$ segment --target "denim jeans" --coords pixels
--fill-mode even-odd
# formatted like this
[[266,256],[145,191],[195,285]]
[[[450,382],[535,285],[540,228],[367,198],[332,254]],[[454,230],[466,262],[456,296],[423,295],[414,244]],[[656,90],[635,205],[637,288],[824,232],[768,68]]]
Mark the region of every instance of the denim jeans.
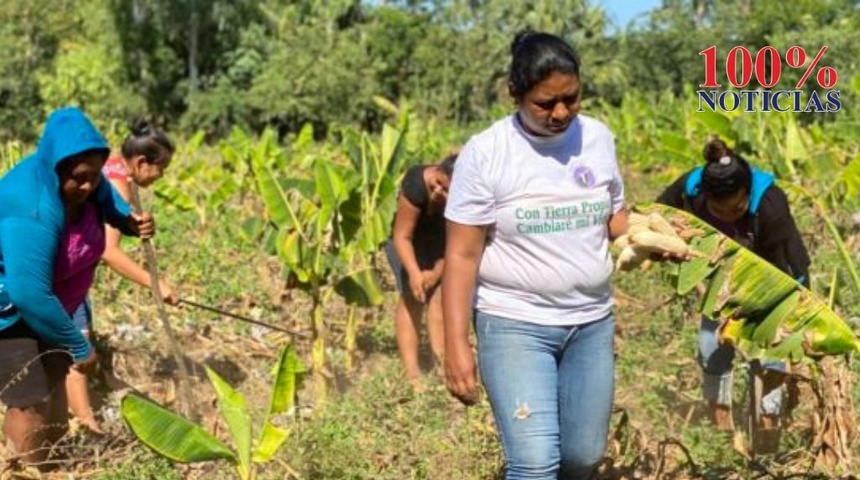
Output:
[[505,455],[506,465],[506,480],[536,479],[553,480],[577,480],[590,478],[594,469],[602,459],[606,446],[614,387],[614,316],[583,325],[563,327],[545,326],[477,312],[475,319],[481,379],[488,393]]
[[[720,323],[706,317],[702,317],[698,340],[698,359],[703,371],[703,396],[706,400],[713,401],[719,405],[732,406],[732,373],[735,350],[731,345],[719,344],[717,331]],[[768,392],[764,392],[762,399],[761,413],[769,415],[780,415],[782,403],[782,388],[774,388]],[[777,361],[763,361],[762,368],[772,370],[785,371],[785,363]],[[750,369],[750,381],[752,376],[752,369]]]

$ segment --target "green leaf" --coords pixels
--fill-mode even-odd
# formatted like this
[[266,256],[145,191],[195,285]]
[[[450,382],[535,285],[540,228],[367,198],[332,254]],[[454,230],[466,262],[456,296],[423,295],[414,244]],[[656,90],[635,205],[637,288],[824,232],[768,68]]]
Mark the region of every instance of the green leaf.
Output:
[[292,144],[294,151],[301,151],[314,144],[314,131],[312,123],[305,123],[302,127],[299,133],[296,137]]
[[268,215],[273,222],[280,227],[282,227],[294,225],[295,221],[290,212],[289,200],[286,194],[280,185],[271,169],[264,165],[258,164],[254,166],[254,175]]
[[262,435],[258,446],[253,455],[252,460],[256,463],[265,463],[270,461],[288,438],[289,436],[289,431],[278,427],[268,421],[264,425]]
[[841,194],[844,199],[856,199],[860,193],[860,157],[855,157],[841,170],[834,185],[835,186],[841,185],[844,190]]
[[707,134],[717,135],[726,140],[736,140],[737,135],[735,133],[732,127],[732,122],[729,117],[721,112],[704,110],[706,111],[696,113],[695,118],[708,128]]
[[720,297],[727,297],[729,293],[727,286],[727,274],[730,269],[729,265],[723,265],[717,269],[711,278],[703,300],[701,309],[702,313],[711,318],[716,318],[719,316],[718,305],[726,300]]
[[217,393],[219,409],[227,425],[238,453],[240,470],[246,473],[250,470],[251,459],[252,433],[251,417],[248,412],[244,396],[235,390],[221,377],[213,370],[206,366],[205,370]]
[[399,160],[402,149],[404,136],[402,131],[395,128],[387,124],[384,124],[381,139],[381,148],[379,162],[376,166],[377,168],[377,177],[393,174],[399,166]]
[[253,458],[255,462],[266,462],[270,460],[288,437],[288,431],[272,424],[272,417],[289,411],[293,407],[296,392],[307,371],[291,345],[287,345],[281,350],[275,370],[275,377],[269,410],[260,441]]
[[136,437],[149,447],[171,460],[183,463],[188,463],[224,459],[236,462],[235,454],[225,445],[201,427],[157,404],[135,394],[128,394],[122,399],[121,406],[122,416]]
[[325,160],[319,159],[314,166],[316,192],[323,206],[327,206],[331,211],[347,199],[349,193],[345,183],[343,177],[335,166]]
[[196,204],[192,198],[179,188],[166,182],[162,182],[157,185],[154,193],[158,197],[163,199],[181,210],[188,211],[196,209]]
[[[729,254],[712,277],[702,305],[702,311],[705,315],[721,320],[720,338],[731,342],[745,358],[785,359],[795,361],[808,357],[848,354],[860,350],[860,343],[847,323],[824,302],[786,273],[729,238],[722,235],[720,244],[729,246],[722,249]],[[655,204],[634,207],[639,211],[658,211],[665,216],[680,217],[688,223],[707,232],[720,235],[717,230],[686,212]]]
[[339,280],[335,286],[335,291],[345,299],[348,304],[355,304],[361,306],[372,306],[381,305],[384,300],[384,296],[372,269],[368,268],[353,272]]
[[743,249],[737,253],[737,257],[732,266],[729,289],[731,293],[725,307],[737,307],[736,315],[747,318],[758,319],[764,318],[771,311],[792,292],[801,287],[799,283],[768,262],[762,259],[749,250]]
[[751,336],[751,340],[757,345],[763,348],[770,347],[774,342],[777,337],[778,330],[796,309],[801,295],[799,291],[794,291],[787,297],[762,320]]
[[372,98],[373,102],[381,109],[392,115],[398,115],[399,111],[398,107],[392,102],[386,98],[375,94]]
[[793,118],[794,117],[787,117],[786,122],[784,153],[786,160],[793,161],[799,160],[804,161],[809,158],[809,153],[805,145],[801,132]]
[[703,238],[694,239],[690,244],[692,248],[699,252],[703,253],[706,257],[697,257],[680,265],[677,286],[677,293],[680,295],[685,295],[695,288],[697,285],[708,277],[715,271],[718,265],[716,263],[711,265],[709,261],[711,255],[715,254],[719,241],[719,235],[715,234],[711,234]]
[[306,373],[306,370],[292,345],[287,345],[281,350],[278,363],[275,370],[275,380],[269,410],[269,416],[280,414],[285,412],[293,407],[296,392]]
[[224,204],[239,190],[239,184],[233,179],[228,177],[222,181],[220,185],[215,189],[209,197],[206,203],[208,210],[218,212]]
[[282,260],[286,263],[287,267],[296,274],[300,282],[307,282],[309,278],[307,270],[310,268],[310,259],[305,245],[300,232],[293,230],[281,229],[278,233],[276,241],[276,246],[278,254]]
[[696,152],[691,146],[690,142],[684,137],[676,133],[669,131],[664,131],[659,134],[659,143],[662,151],[670,153],[677,156],[680,159],[690,159],[695,158]]
[[390,217],[386,211],[380,209],[375,211],[369,219],[362,225],[357,233],[357,242],[360,252],[367,254],[371,254],[380,249],[378,248],[388,240],[390,227]]

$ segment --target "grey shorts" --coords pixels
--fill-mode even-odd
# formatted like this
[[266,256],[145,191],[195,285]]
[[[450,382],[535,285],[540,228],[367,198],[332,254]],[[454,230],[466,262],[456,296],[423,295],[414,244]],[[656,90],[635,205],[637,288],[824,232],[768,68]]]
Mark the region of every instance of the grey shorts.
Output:
[[40,341],[35,333],[28,326],[21,320],[0,332],[0,401],[8,407],[19,408],[34,406],[47,401],[56,388],[63,388],[66,376],[72,363],[72,356],[61,348],[52,346]]

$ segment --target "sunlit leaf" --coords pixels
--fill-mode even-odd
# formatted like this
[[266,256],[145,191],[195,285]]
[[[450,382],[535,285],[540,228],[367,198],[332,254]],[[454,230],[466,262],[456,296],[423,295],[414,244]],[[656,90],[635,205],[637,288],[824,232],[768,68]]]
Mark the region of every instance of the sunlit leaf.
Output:
[[243,395],[234,389],[221,377],[213,370],[207,366],[205,370],[215,390],[218,400],[218,406],[232,437],[239,459],[240,468],[246,472],[250,469],[251,459],[252,431],[252,421],[247,409],[246,401]]
[[160,454],[174,461],[186,463],[220,459],[237,460],[234,453],[225,445],[199,426],[176,414],[138,395],[132,393],[126,395],[121,402],[122,416],[135,435],[145,444]]

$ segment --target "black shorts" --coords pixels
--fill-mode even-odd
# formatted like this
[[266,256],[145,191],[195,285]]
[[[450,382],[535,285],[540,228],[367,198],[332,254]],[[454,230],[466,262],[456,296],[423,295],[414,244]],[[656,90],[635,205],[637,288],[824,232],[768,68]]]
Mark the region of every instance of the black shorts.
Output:
[[[409,282],[408,274],[402,264],[396,252],[393,241],[389,240],[385,245],[384,250],[389,263],[393,271],[398,291],[403,295],[413,297]],[[417,264],[421,270],[428,270],[432,269],[438,260],[444,257],[444,250],[434,254],[429,254],[417,248],[415,251]]]
[[34,406],[47,401],[56,388],[64,388],[65,379],[73,362],[72,357],[69,352],[61,348],[49,345],[39,340],[37,335],[22,319],[0,332],[0,401],[8,407],[19,408]]

